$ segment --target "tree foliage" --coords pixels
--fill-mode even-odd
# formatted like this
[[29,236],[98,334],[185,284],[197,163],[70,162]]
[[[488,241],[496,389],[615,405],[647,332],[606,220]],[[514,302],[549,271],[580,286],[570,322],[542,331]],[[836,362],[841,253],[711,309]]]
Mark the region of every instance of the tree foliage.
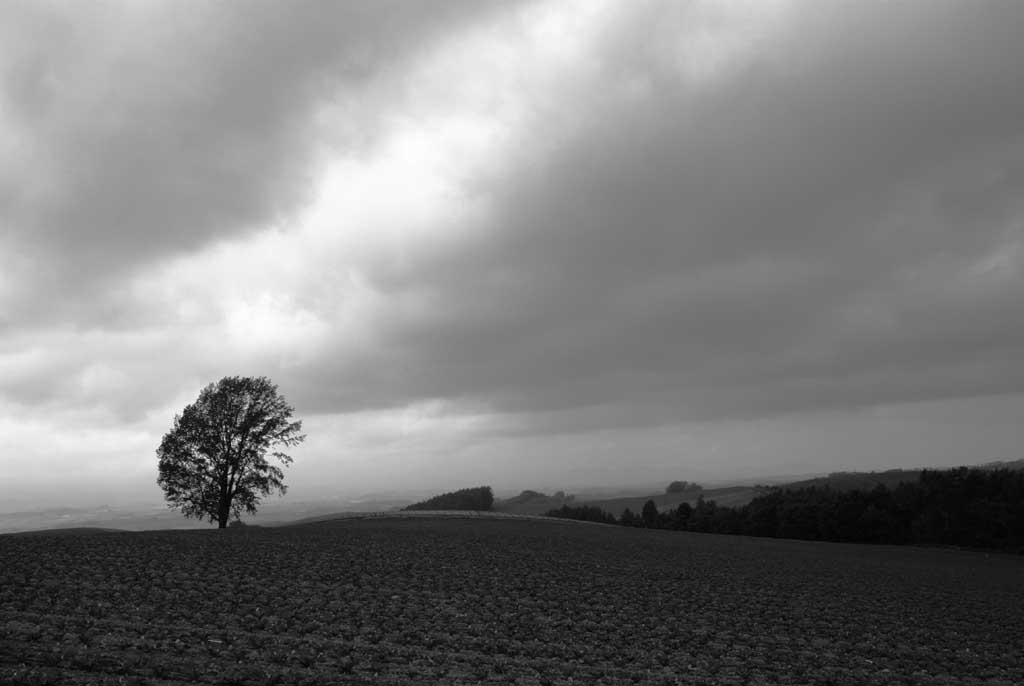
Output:
[[492,509],[494,499],[492,490],[490,486],[483,486],[479,487],[463,489],[456,491],[442,494],[421,502],[410,505],[403,509],[407,510],[463,510],[486,511]]
[[268,454],[286,467],[293,459],[280,450],[298,445],[306,437],[300,433],[302,421],[292,421],[293,409],[277,391],[277,387],[265,377],[226,377],[203,388],[197,400],[174,417],[173,428],[164,436],[156,452],[159,459],[158,482],[170,507],[181,510],[185,516],[215,522],[223,529],[232,517],[238,519],[242,512],[254,514],[262,498],[274,492],[286,493],[282,468],[267,461]]
[[645,527],[650,528],[658,528],[659,513],[655,502],[651,498],[645,502],[645,503],[642,509],[641,518]]
[[[950,470],[923,470],[916,482],[902,482],[891,489],[880,483],[870,490],[839,490],[826,487],[775,488],[741,507],[726,507],[700,497],[694,506],[683,502],[678,508],[658,512],[653,500],[646,503],[640,516],[626,509],[616,522],[625,526],[682,530],[700,532],[846,542],[939,545],[985,548],[1024,553],[1024,470],[959,468]],[[548,515],[614,523],[614,516],[592,506],[549,511]]]

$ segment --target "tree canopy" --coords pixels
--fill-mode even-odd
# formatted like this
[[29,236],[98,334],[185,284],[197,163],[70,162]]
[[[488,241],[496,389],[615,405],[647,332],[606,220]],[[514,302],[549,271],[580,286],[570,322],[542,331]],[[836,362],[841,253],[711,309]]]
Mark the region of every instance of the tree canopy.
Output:
[[225,377],[204,388],[195,402],[186,406],[180,415],[175,416],[172,429],[164,436],[156,452],[159,459],[159,475],[157,480],[171,508],[180,509],[185,516],[216,522],[220,528],[225,528],[231,518],[239,519],[242,512],[254,514],[262,498],[274,492],[286,493],[282,468],[267,461],[268,454],[286,467],[293,459],[280,450],[298,445],[306,438],[300,433],[302,421],[291,421],[294,410],[277,391],[277,386],[265,377],[234,377]]
[[486,511],[492,509],[494,499],[492,490],[490,486],[483,486],[464,489],[435,496],[427,500],[407,506],[403,510],[473,510]]
[[[648,500],[639,516],[626,508],[616,522],[625,526],[743,535],[848,542],[958,546],[999,550],[1024,554],[1024,469],[983,469],[962,467],[948,470],[921,470],[914,481],[899,482],[891,488],[879,482],[870,490],[831,488],[827,486],[777,487],[739,507],[721,506],[700,496],[694,506],[684,502],[675,509],[659,512],[653,500]],[[551,510],[547,516],[616,523],[614,515],[594,506]]]

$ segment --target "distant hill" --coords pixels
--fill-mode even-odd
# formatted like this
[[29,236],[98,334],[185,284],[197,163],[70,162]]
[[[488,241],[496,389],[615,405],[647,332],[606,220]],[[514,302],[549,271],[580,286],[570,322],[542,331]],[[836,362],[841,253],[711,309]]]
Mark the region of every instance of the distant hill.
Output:
[[519,495],[496,501],[494,505],[494,511],[512,514],[529,515],[540,515],[550,510],[575,501],[575,495],[566,495],[563,491],[559,491],[553,495],[548,495],[542,492],[530,490],[524,490]]
[[[827,487],[840,491],[850,491],[854,490],[869,491],[880,485],[890,489],[895,488],[900,482],[914,483],[920,480],[922,469],[907,470],[903,469],[893,469],[877,472],[835,472],[827,476],[780,484],[776,487],[788,489],[795,489],[811,487]],[[1015,461],[997,461],[974,466],[974,468],[989,470],[999,469],[1024,470],[1024,459]]]
[[[611,497],[577,496],[572,504],[596,507],[619,517],[626,508],[638,514],[648,500],[653,500],[660,511],[676,508],[684,502],[694,505],[700,497],[707,501],[715,501],[719,506],[740,507],[747,504],[755,497],[775,489],[794,489],[810,487],[827,487],[839,491],[871,491],[879,485],[892,489],[902,482],[918,482],[922,469],[893,469],[876,472],[835,472],[827,475],[786,482],[770,480],[765,484],[729,486],[677,493],[653,493],[649,495],[635,495]],[[565,503],[532,491],[524,491],[520,496],[498,503],[495,509],[524,514],[542,514]],[[993,462],[977,466],[982,469],[1001,469],[1024,470],[1024,460]]]
[[408,506],[403,510],[475,510],[484,511],[492,509],[494,499],[492,490],[490,486],[483,486],[479,487],[463,489],[442,494]]
[[720,505],[742,506],[758,495],[770,489],[765,487],[749,486],[732,486],[679,493],[661,493],[644,496],[635,496],[596,500],[582,500],[578,503],[600,508],[618,517],[627,508],[638,514],[648,500],[653,500],[659,511],[671,508],[676,508],[682,503],[694,504],[701,496],[706,500],[713,500]]
[[795,489],[813,487],[821,488],[826,487],[840,491],[850,491],[855,490],[870,491],[880,485],[890,489],[895,487],[902,482],[913,483],[919,481],[922,469],[911,470],[893,469],[880,472],[838,472],[832,473],[827,476],[788,483],[779,485],[778,488],[789,489]]
[[986,469],[1007,469],[1017,471],[1024,470],[1024,459],[1012,461],[995,461],[979,465],[979,468]]

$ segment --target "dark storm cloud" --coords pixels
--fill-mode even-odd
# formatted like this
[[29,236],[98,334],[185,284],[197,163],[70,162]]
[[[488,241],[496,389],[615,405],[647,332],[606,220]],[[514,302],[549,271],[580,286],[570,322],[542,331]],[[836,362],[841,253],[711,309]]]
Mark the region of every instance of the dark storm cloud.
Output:
[[1017,84],[1024,45],[1018,38],[1024,10],[1012,3],[903,3],[819,3],[793,11],[782,28],[711,75],[688,75],[673,50],[693,36],[701,14],[650,3],[607,30],[595,52],[600,74],[584,87],[566,88],[574,96],[540,111],[522,146],[545,153],[513,155],[501,173],[474,184],[473,192],[490,197],[496,210],[481,239],[461,249],[377,269],[375,285],[394,300],[414,293],[436,305],[434,317],[389,318],[381,348],[357,360],[332,361],[339,382],[327,391],[312,378],[303,391],[308,402],[325,410],[439,397],[532,417],[591,406],[619,408],[599,415],[613,424],[738,417],[894,402],[1024,391],[1024,318],[1020,313],[1024,259],[1024,93]]

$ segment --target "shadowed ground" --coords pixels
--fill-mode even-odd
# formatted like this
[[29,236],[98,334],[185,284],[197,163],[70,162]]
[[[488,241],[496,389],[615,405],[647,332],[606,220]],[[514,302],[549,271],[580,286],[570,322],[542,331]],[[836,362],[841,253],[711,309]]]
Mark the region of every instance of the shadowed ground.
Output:
[[1024,558],[952,551],[727,537],[552,521],[422,516],[349,519],[278,528],[0,537],[0,683],[287,684],[374,683],[839,684],[1024,684]]

